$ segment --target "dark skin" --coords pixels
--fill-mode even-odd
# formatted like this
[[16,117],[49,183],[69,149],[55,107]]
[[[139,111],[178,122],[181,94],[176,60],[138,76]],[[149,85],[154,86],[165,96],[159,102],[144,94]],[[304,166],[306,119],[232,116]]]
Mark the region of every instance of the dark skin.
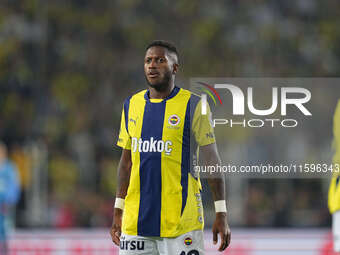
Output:
[[[218,212],[215,219],[212,230],[213,234],[213,242],[215,245],[218,241],[218,234],[220,237],[221,242],[218,251],[223,251],[229,246],[231,238],[231,231],[228,224],[227,219],[227,213],[222,212]],[[207,166],[212,165],[221,165],[221,161],[218,152],[217,147],[215,143],[204,146],[201,146],[199,155],[203,158],[202,160],[202,164]],[[225,200],[225,187],[224,176],[220,173],[215,173],[213,178],[208,178],[208,183],[211,190],[214,201]]]
[[[129,184],[132,163],[131,158],[131,151],[129,150],[123,149],[118,167],[118,186],[117,190],[116,197],[123,198],[126,196]],[[119,246],[120,242],[122,219],[123,210],[114,207],[113,220],[112,226],[110,232],[112,240],[115,244]]]
[[[158,46],[153,46],[147,50],[144,61],[144,71],[147,82],[149,84],[150,98],[153,99],[164,99],[170,94],[174,87],[175,74],[177,73],[179,67],[177,57],[175,54],[170,52],[165,48]],[[129,150],[123,149],[118,168],[118,186],[116,196],[124,199],[127,193],[130,177],[132,163],[131,160],[131,151]],[[212,230],[213,234],[213,241],[216,245],[219,235],[221,242],[218,250],[222,251],[226,249],[230,243],[231,233],[227,220],[227,214],[219,212],[216,215]],[[215,178],[209,178],[208,181],[210,188],[212,192],[214,201],[221,200],[225,200],[225,185],[223,175],[216,175]],[[203,164],[210,165],[215,165],[221,163],[215,143],[200,147],[200,155],[204,155],[203,160]],[[112,240],[118,247],[120,243],[121,228],[123,211],[118,208],[114,208],[113,223],[110,232]]]
[[175,76],[177,72],[178,68],[177,58],[174,53],[169,53],[166,48],[160,47],[152,47],[147,50],[144,61],[144,71],[147,83],[149,84],[150,98],[155,99],[163,99],[167,97],[171,92],[175,86],[174,84]]

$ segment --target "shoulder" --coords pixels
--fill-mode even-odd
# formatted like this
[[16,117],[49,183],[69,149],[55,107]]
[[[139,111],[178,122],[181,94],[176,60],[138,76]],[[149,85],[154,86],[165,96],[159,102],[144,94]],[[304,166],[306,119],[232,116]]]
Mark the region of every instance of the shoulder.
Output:
[[182,95],[190,98],[190,103],[194,103],[195,105],[200,101],[201,97],[201,96],[189,90],[181,88],[181,90],[180,90]]
[[140,99],[138,98],[144,99],[144,96],[147,90],[145,89],[143,90],[142,90],[138,92],[131,96],[131,98],[135,98],[138,99],[136,98]]
[[340,99],[339,99],[336,106],[335,111],[335,115],[340,115]]
[[188,90],[184,90],[188,93],[189,93],[190,97],[190,103],[192,107],[193,105],[193,108],[197,108],[196,107],[200,101],[201,100],[201,96],[200,95]]
[[131,101],[134,100],[132,101],[137,100],[144,100],[144,96],[147,90],[146,89],[141,91],[140,91],[134,94],[129,96],[125,99],[124,104],[125,107],[130,104]]

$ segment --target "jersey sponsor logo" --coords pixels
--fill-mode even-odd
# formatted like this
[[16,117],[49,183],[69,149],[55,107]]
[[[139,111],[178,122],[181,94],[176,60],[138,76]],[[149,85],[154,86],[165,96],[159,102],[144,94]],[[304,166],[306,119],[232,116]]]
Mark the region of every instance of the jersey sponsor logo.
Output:
[[172,126],[176,126],[180,123],[180,119],[177,115],[173,114],[175,115],[171,115],[168,120],[168,123]]
[[120,241],[120,250],[144,250],[145,242],[143,241],[139,241],[133,240],[131,241]]
[[185,245],[189,246],[190,245],[191,245],[193,241],[192,242],[192,238],[188,237],[187,236],[184,240]]
[[171,147],[173,143],[169,140],[165,141],[161,140],[157,140],[152,137],[148,140],[142,140],[141,138],[137,139],[138,138],[134,137],[132,139],[132,151],[135,152],[163,152],[169,156],[172,150],[172,148]]

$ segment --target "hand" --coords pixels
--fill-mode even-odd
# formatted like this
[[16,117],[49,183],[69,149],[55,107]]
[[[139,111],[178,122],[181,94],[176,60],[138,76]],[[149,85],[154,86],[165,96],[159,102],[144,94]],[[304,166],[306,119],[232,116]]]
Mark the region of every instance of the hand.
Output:
[[227,217],[226,213],[222,212],[218,212],[217,214],[216,212],[216,218],[212,228],[213,234],[213,243],[216,244],[217,244],[218,238],[218,234],[220,235],[221,243],[219,248],[218,251],[222,251],[226,249],[229,246],[231,237],[231,232],[227,222]]
[[121,227],[122,222],[122,218],[123,210],[122,210],[118,208],[114,208],[113,222],[112,225],[110,232],[111,237],[113,242],[118,246],[120,245]]

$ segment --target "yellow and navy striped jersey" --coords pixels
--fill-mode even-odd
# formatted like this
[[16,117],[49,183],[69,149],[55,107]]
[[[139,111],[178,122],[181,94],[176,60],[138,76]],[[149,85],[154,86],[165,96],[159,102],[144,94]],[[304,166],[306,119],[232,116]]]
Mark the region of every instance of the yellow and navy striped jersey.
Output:
[[[329,189],[328,198],[328,208],[329,206],[330,213],[334,213],[336,211],[340,210],[340,184],[339,186],[340,174],[338,173],[337,173],[333,175]],[[335,151],[335,153],[333,157],[334,168],[336,168],[336,165],[340,166],[340,101],[339,99],[336,109],[335,114],[333,120],[333,129],[334,139],[333,144]]]
[[149,90],[144,90],[128,98],[124,103],[120,131],[117,145],[125,149],[131,150],[132,165],[129,185],[125,202],[122,226],[122,232],[129,235],[169,237],[175,237],[190,231],[203,228],[203,211],[200,192],[201,186],[199,179],[193,172],[191,167],[195,153],[198,147],[214,143],[215,139],[212,126],[210,122],[211,113],[209,109],[207,115],[201,115],[201,104],[200,97],[193,94],[189,91],[176,86],[166,99],[149,99]]

